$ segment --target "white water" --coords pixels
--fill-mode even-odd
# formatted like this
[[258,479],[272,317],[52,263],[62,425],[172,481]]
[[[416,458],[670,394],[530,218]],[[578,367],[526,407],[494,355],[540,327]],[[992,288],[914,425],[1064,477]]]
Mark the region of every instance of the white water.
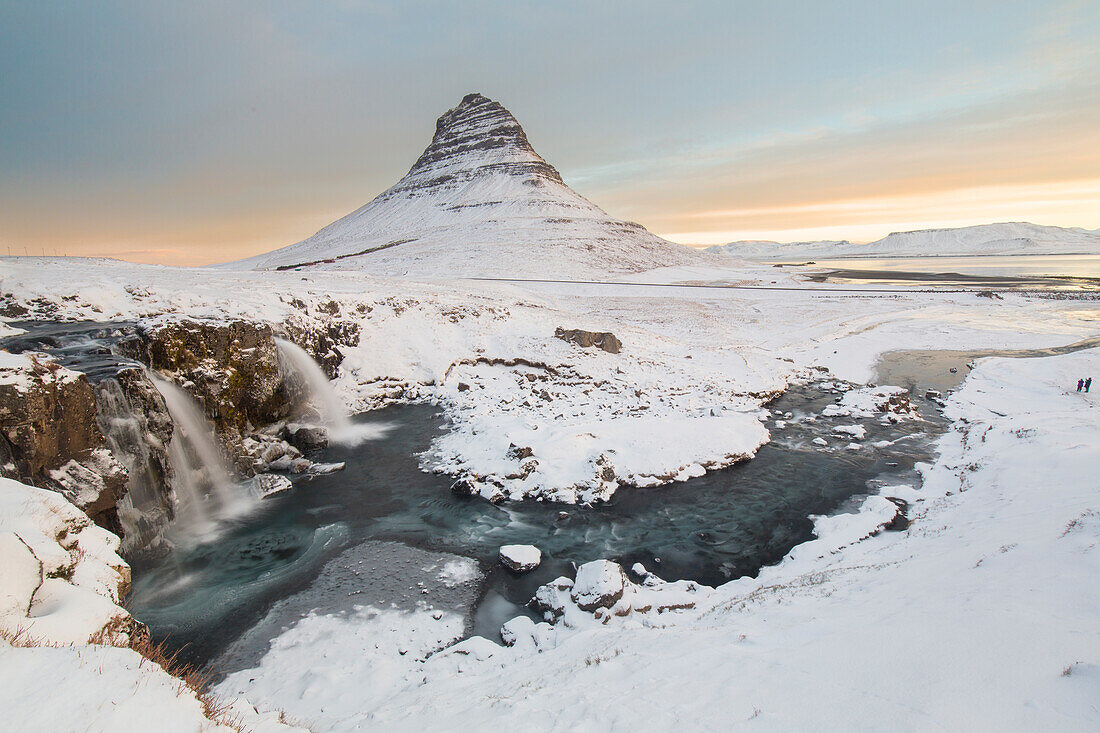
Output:
[[207,539],[216,533],[219,520],[240,514],[249,508],[254,502],[247,493],[233,481],[221,453],[214,440],[214,428],[203,416],[195,400],[172,382],[151,374],[151,380],[163,397],[174,424],[173,435],[168,447],[168,457],[173,469],[173,487],[178,503],[176,518],[172,528],[173,534],[196,539]]
[[275,338],[284,375],[296,378],[322,425],[327,428],[330,442],[348,446],[357,444],[367,439],[382,437],[386,430],[376,425],[357,425],[351,421],[347,406],[332,387],[331,383],[320,367],[304,349],[285,339]]
[[161,486],[163,478],[153,467],[151,443],[160,444],[150,433],[146,416],[140,411],[132,408],[116,379],[106,379],[97,386],[97,420],[113,454],[125,463],[128,476],[128,491],[119,504],[119,517],[125,529],[123,544],[125,548],[147,545],[168,523],[167,505]]

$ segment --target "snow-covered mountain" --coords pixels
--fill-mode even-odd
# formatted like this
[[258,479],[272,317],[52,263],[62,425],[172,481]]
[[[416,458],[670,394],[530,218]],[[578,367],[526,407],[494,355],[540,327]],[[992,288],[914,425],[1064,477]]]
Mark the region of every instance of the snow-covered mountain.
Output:
[[402,180],[366,205],[326,227],[302,242],[229,265],[254,269],[294,268],[360,270],[383,275],[587,278],[710,261],[712,256],[656,237],[639,224],[616,220],[567,186],[557,171],[534,151],[518,121],[499,104],[475,92],[438,119],[433,140]]
[[727,254],[746,259],[792,259],[850,257],[908,257],[933,256],[1100,254],[1100,234],[1085,229],[1044,226],[1023,222],[1012,222],[954,228],[921,230],[893,233],[882,239],[866,244],[856,244],[846,241],[824,241],[789,243],[742,241],[708,248],[707,251]]

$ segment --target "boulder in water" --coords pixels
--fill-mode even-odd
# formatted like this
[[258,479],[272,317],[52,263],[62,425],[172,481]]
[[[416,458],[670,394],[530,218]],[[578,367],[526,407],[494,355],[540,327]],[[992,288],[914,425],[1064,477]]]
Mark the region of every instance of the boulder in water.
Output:
[[290,444],[304,452],[325,449],[329,443],[329,437],[327,429],[323,426],[307,425],[292,423],[286,427],[287,439]]
[[284,476],[272,474],[259,474],[251,479],[248,483],[248,490],[254,497],[263,499],[291,489],[294,486],[290,479]]
[[499,557],[501,562],[512,571],[520,573],[528,572],[538,567],[541,562],[541,551],[536,547],[529,545],[506,545],[499,548]]

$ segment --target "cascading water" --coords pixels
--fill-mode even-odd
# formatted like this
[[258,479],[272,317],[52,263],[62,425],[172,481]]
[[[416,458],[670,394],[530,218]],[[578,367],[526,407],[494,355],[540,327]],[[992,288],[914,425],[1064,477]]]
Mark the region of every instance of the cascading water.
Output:
[[171,505],[167,490],[169,479],[167,468],[162,461],[154,460],[154,451],[164,448],[150,429],[146,415],[131,405],[116,378],[108,378],[96,385],[97,401],[97,421],[113,454],[124,463],[129,478],[127,494],[118,502],[119,517],[124,529],[123,550],[129,552],[148,545],[156,539],[168,524],[171,516]]
[[253,504],[253,499],[232,480],[220,451],[215,443],[213,426],[205,419],[194,400],[175,384],[160,377],[150,375],[151,381],[164,398],[175,427],[167,450],[174,474],[173,486],[178,503],[175,521],[171,529],[174,537],[201,538],[213,534],[217,527],[217,520],[241,513]]
[[351,419],[346,405],[335,391],[327,377],[319,366],[305,350],[286,339],[275,338],[285,381],[295,382],[317,415],[318,420],[328,429],[330,441],[334,443],[353,445],[368,437],[377,436],[377,430],[368,432],[364,427],[355,425]]

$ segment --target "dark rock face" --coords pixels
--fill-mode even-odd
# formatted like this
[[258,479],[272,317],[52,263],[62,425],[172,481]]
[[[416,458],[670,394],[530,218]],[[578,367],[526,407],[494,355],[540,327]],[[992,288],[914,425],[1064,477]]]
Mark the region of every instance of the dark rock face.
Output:
[[576,329],[564,329],[559,327],[555,329],[555,337],[578,345],[585,348],[596,346],[609,353],[616,354],[620,353],[622,345],[618,338],[611,332],[593,332]]
[[451,184],[494,170],[525,177],[535,186],[542,180],[563,183],[559,173],[535,153],[518,121],[501,105],[476,92],[465,96],[458,105],[438,118],[432,142],[410,169],[410,175],[418,174],[466,159],[472,154],[508,148],[528,154],[532,160],[493,163],[440,177],[436,184]]
[[169,375],[202,403],[207,416],[213,422],[220,437],[232,447],[257,426],[269,424],[288,417],[291,406],[285,391],[272,329],[266,324],[236,320],[225,322],[179,319],[155,324],[140,331],[139,353],[134,355],[155,370]]
[[[338,304],[331,301],[316,308],[332,318],[319,325],[316,321],[292,317],[283,326],[287,338],[300,346],[312,355],[328,378],[335,379],[345,355],[344,348],[359,346],[361,332],[360,322],[352,320],[336,320],[340,313]],[[303,302],[301,307],[303,311],[307,307]]]
[[321,426],[290,424],[286,430],[287,436],[286,441],[302,452],[307,452],[326,448],[329,442],[327,429]]
[[96,420],[96,400],[93,388],[84,374],[69,370],[55,363],[31,357],[27,366],[0,368],[0,474],[33,485],[59,491],[98,524],[113,531],[119,531],[116,503],[124,495],[127,477],[124,469],[106,447],[106,442]]

